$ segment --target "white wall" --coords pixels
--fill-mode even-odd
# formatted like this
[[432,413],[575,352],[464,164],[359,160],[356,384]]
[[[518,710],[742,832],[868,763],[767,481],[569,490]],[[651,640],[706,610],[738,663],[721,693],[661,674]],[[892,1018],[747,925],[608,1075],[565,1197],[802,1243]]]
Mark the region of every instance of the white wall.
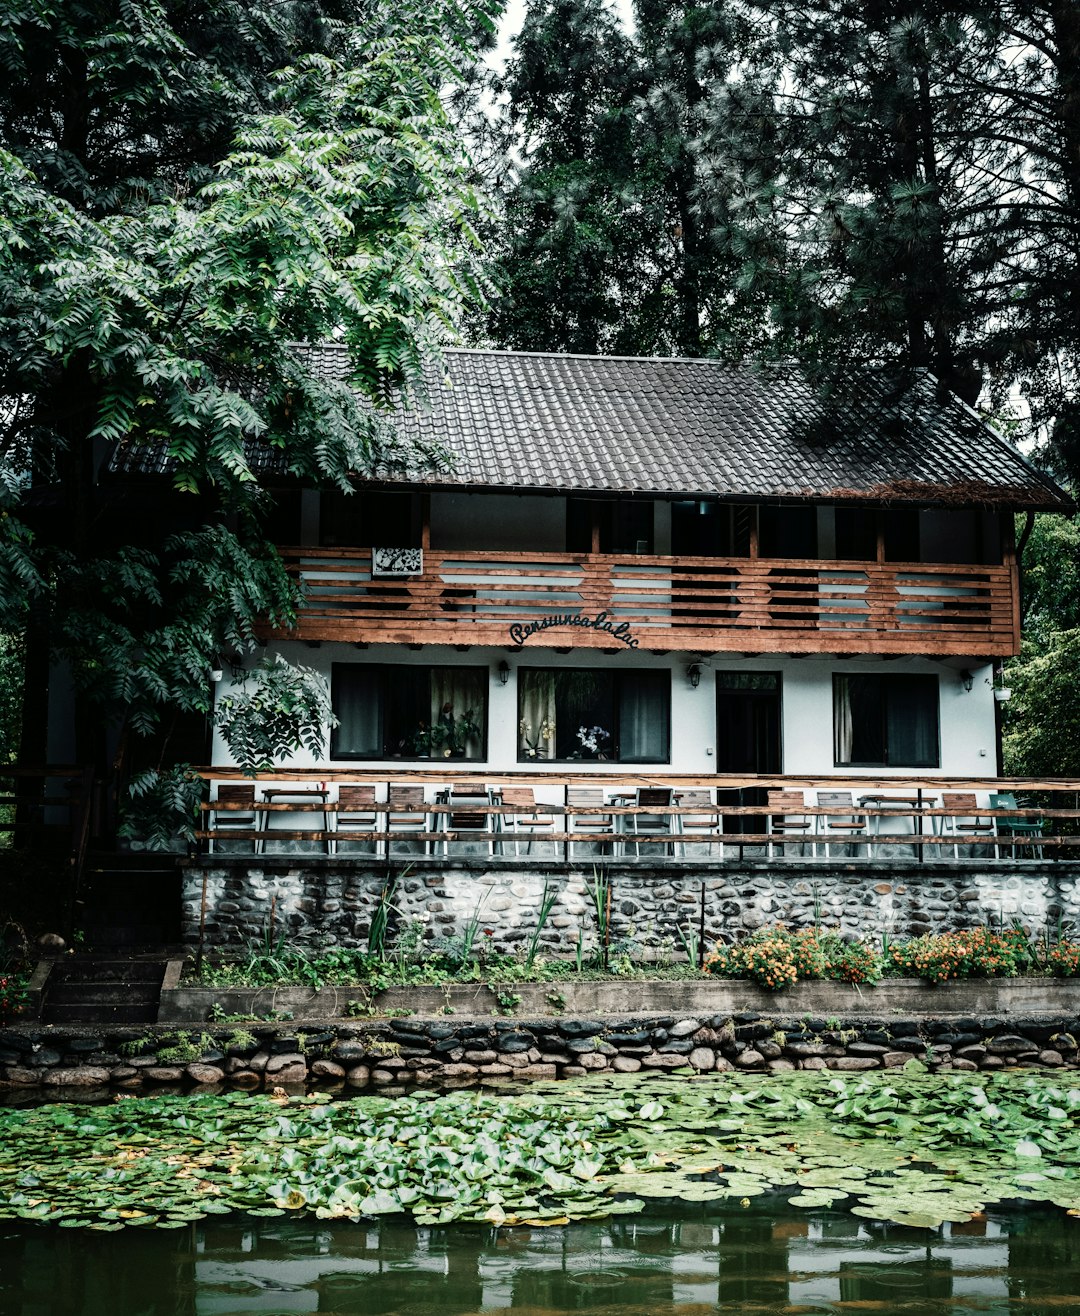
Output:
[[[691,654],[603,653],[579,648],[565,655],[531,645],[517,654],[502,648],[473,648],[463,653],[447,646],[428,646],[416,651],[399,646],[372,646],[361,652],[348,643],[325,643],[315,649],[298,642],[284,642],[277,646],[290,661],[314,668],[329,680],[332,663],[389,663],[397,665],[489,666],[488,767],[501,771],[517,769],[517,689],[514,671],[518,666],[623,667],[666,669],[672,673],[671,733],[672,771],[708,774],[715,770],[715,671],[780,671],[783,694],[783,771],[798,775],[911,776],[917,771],[909,768],[838,769],[833,764],[832,679],[833,673],[935,674],[939,677],[941,764],[938,769],[918,769],[916,775],[987,776],[996,772],[994,703],[990,667],[971,659],[972,691],[965,691],[959,677],[965,661],[953,658],[949,663],[920,658],[896,660],[794,658],[764,655],[743,659],[718,656],[702,661],[701,685],[693,690],[685,674]],[[589,762],[573,764],[573,769],[613,773],[641,771],[641,766]],[[351,761],[316,760],[299,753],[289,764],[298,767],[332,766],[347,769]],[[354,763],[358,767],[415,768],[415,762],[398,759]],[[213,763],[231,762],[225,746],[215,734]],[[507,686],[498,682],[497,667],[505,659],[512,669]],[[218,688],[219,697],[229,689],[228,678]]]

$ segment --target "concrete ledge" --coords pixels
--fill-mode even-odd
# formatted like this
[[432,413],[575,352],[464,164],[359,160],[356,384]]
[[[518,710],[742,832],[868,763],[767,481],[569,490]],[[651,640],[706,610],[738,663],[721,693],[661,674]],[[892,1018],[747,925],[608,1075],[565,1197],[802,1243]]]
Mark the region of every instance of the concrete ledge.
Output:
[[504,1012],[496,993],[520,998],[512,1010],[515,1015],[539,1016],[684,1012],[737,1013],[745,1011],[836,1016],[856,1014],[920,1016],[979,1015],[1080,1014],[1080,979],[1023,978],[1019,979],[967,979],[936,986],[917,980],[886,980],[874,987],[859,988],[833,982],[803,982],[781,992],[769,992],[747,981],[718,979],[659,981],[554,982],[545,984],[509,984],[493,989],[484,983],[434,987],[394,988],[374,994],[362,987],[227,989],[179,986],[162,991],[158,1023],[205,1023],[215,1004],[226,1014],[257,1018],[279,1012],[309,1021],[348,1018],[351,1004],[375,1017],[405,1010],[418,1017],[485,1015]]

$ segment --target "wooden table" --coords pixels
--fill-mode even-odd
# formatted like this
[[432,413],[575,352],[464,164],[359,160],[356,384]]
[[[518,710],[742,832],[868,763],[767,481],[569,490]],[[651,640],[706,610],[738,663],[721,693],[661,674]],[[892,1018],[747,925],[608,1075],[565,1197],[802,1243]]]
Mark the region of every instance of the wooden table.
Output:
[[[938,797],[935,793],[927,795],[920,788],[916,795],[897,795],[874,794],[860,796],[858,802],[863,808],[881,810],[893,810],[909,816],[912,824],[911,835],[923,836],[923,809],[933,807]],[[870,837],[879,838],[883,813],[870,813],[867,818]],[[931,817],[932,835],[938,834],[939,818]],[[917,846],[919,862],[923,859],[924,845]],[[868,858],[872,853],[872,848],[868,845]]]
[[[321,812],[323,819],[323,844],[328,854],[330,853],[329,822],[329,812],[326,806],[330,792],[326,787],[320,788],[298,787],[294,789],[288,788],[271,788],[263,792],[264,803],[287,803],[312,804],[311,812],[316,813]],[[267,814],[266,831],[272,830],[270,824],[273,814]],[[300,809],[289,813],[309,811]]]

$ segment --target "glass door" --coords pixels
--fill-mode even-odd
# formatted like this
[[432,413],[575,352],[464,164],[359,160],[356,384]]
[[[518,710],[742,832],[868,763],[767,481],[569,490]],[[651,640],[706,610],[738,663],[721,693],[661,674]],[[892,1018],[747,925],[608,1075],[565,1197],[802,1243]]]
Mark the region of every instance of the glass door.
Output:
[[[782,771],[781,703],[782,695],[781,674],[773,672],[717,672],[716,678],[717,735],[716,740],[716,772],[748,776],[760,774],[775,775]],[[718,803],[745,806],[767,804],[766,787],[747,786],[735,789],[718,791]],[[724,833],[763,834],[766,828],[765,815],[731,815],[724,820]]]

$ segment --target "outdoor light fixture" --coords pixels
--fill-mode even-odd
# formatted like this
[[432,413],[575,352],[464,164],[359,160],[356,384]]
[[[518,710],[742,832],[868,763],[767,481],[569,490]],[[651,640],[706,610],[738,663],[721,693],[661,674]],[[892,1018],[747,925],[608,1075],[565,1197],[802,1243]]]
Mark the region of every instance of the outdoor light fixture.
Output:
[[210,671],[210,681],[216,684],[219,683],[223,680],[223,669],[217,668]]
[[511,670],[509,665],[505,659],[499,663],[497,670],[500,682],[503,686],[507,685],[510,677]]
[[966,692],[971,692],[973,688],[974,679],[972,674],[969,670],[965,669],[959,673],[960,682]]
[[701,664],[696,662],[690,664],[687,668],[687,676],[691,687],[696,689],[699,685],[701,677]]

